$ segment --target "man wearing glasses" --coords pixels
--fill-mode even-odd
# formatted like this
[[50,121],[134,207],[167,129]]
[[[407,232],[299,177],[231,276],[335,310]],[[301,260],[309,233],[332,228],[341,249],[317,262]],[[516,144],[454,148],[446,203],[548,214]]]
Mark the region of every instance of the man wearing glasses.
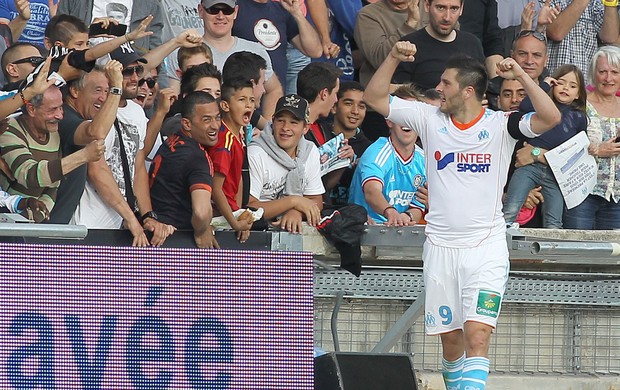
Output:
[[[172,226],[160,223],[152,209],[149,193],[145,157],[144,142],[146,137],[147,119],[142,108],[132,100],[138,95],[138,84],[144,73],[145,60],[127,43],[110,53],[111,58],[122,64],[122,89],[111,87],[110,94],[120,95],[116,120],[105,140],[107,150],[103,160],[88,165],[88,181],[78,207],[71,222],[93,228],[117,229],[123,226],[130,230],[134,238],[133,246],[161,245],[170,234],[175,230]],[[150,244],[143,230],[148,230],[154,234]]]
[[267,63],[267,68],[265,78],[265,94],[261,106],[263,116],[267,118],[271,117],[275,109],[276,102],[283,93],[282,86],[275,74],[272,67],[272,62],[265,48],[257,42],[252,42],[232,35],[233,24],[237,16],[238,7],[235,0],[202,0],[198,7],[198,12],[204,23],[204,32],[203,41],[207,43],[213,52],[213,63],[218,69],[222,70],[226,60],[231,54],[242,51],[254,52],[264,58]]
[[2,70],[5,80],[6,90],[15,90],[15,83],[22,80],[44,61],[44,59],[38,49],[34,44],[18,42],[9,47],[3,54],[1,60]]

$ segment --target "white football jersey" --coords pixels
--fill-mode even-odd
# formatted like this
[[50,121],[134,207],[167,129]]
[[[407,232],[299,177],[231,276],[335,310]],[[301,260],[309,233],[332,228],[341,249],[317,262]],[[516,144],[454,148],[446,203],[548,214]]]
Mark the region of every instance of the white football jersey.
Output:
[[[420,137],[426,154],[426,165],[429,194],[426,234],[429,240],[435,245],[451,247],[471,247],[505,238],[505,223],[502,211],[502,196],[513,151],[517,141],[508,131],[508,117],[519,113],[497,112],[484,108],[477,119],[468,124],[456,124],[449,115],[442,113],[437,107],[414,101],[408,101],[394,97],[390,103],[389,120],[415,130]],[[530,128],[531,112],[514,124],[511,133],[517,136],[536,137]]]

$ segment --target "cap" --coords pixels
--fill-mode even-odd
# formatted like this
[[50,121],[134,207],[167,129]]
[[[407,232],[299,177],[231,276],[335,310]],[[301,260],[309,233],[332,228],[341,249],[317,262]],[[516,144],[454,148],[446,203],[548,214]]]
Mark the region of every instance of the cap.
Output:
[[202,0],[201,3],[204,8],[209,8],[215,5],[219,4],[223,4],[233,8],[236,6],[236,0]]
[[128,43],[124,43],[119,47],[111,52],[110,55],[111,59],[119,61],[125,68],[130,64],[136,62],[147,63],[147,60],[142,57],[142,55],[135,51],[135,49]]
[[309,111],[308,104],[307,100],[298,95],[294,94],[290,94],[280,98],[277,102],[274,116],[278,114],[283,111],[288,111],[292,113],[296,118],[303,120],[307,123],[309,122]]

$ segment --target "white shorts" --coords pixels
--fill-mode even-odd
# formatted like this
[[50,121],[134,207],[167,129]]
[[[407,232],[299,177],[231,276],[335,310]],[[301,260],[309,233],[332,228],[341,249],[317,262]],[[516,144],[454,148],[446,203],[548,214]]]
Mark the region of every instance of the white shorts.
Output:
[[456,248],[436,246],[426,240],[423,250],[424,270],[424,281],[426,294],[425,307],[425,325],[427,334],[434,335],[461,329],[466,321],[474,321],[486,324],[495,328],[500,313],[502,300],[508,280],[509,268],[509,258],[506,240],[500,240],[472,248]]

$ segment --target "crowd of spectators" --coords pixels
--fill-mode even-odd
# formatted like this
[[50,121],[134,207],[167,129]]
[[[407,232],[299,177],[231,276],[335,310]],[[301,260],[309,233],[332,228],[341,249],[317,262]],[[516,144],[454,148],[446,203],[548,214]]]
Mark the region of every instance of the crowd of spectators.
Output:
[[[2,72],[0,155],[0,205],[40,222],[84,224],[89,228],[128,229],[135,245],[160,245],[178,229],[193,229],[198,247],[218,248],[213,226],[233,229],[242,243],[253,231],[272,225],[293,232],[302,232],[302,221],[318,226],[324,204],[337,207],[356,202],[368,211],[368,223],[402,226],[424,223],[424,215],[434,202],[426,195],[425,159],[430,159],[414,130],[392,122],[366,106],[363,90],[398,40],[412,42],[417,48],[415,61],[400,64],[389,87],[395,97],[437,105],[446,97],[436,91],[446,64],[456,53],[477,59],[485,68],[490,80],[483,102],[492,110],[532,112],[532,104],[520,82],[496,76],[497,62],[510,57],[552,98],[562,113],[562,122],[543,137],[516,145],[506,198],[505,220],[549,228],[619,229],[620,136],[620,20],[617,0],[233,0],[0,0],[0,47]],[[584,130],[590,139],[589,152],[598,162],[597,185],[582,204],[569,210],[544,154]],[[338,141],[332,156],[325,150],[334,140]],[[462,131],[472,124],[453,122]],[[335,170],[325,166],[345,161]]]

